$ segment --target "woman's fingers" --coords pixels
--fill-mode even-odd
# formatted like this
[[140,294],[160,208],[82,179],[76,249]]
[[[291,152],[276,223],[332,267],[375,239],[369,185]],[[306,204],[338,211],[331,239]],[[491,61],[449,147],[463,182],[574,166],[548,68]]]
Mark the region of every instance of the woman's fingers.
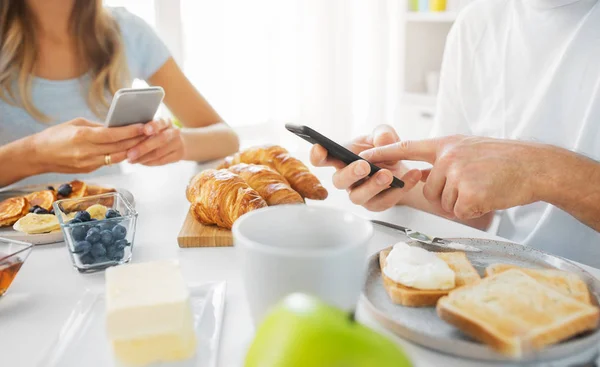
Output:
[[172,122],[170,120],[166,119],[161,119],[159,120],[154,120],[144,124],[144,133],[148,136],[156,135],[157,134],[166,129],[170,127],[172,127]]
[[163,165],[176,162],[182,159],[183,155],[183,150],[179,150],[172,152],[156,160],[153,160],[143,164],[147,166],[156,166]]
[[161,147],[141,157],[136,160],[136,163],[142,164],[146,164],[149,162],[154,161],[172,153],[178,149],[178,147],[174,147],[168,144],[166,145]]
[[127,153],[128,159],[130,163],[137,163],[140,158],[164,145],[166,145],[173,140],[180,139],[179,134],[179,130],[173,128],[169,128],[160,132],[156,135],[150,137],[138,145],[130,149]]
[[340,169],[335,172],[332,179],[333,183],[336,188],[344,190],[349,188],[355,184],[358,181],[368,176],[370,172],[370,165],[366,161],[360,160],[352,163],[346,167]]
[[84,126],[80,127],[81,131],[79,134],[82,140],[95,144],[107,144],[130,139],[144,135],[143,126],[142,124],[135,124],[121,127],[113,127],[109,128],[102,126]]
[[139,136],[134,138],[133,138],[112,143],[100,144],[94,146],[92,154],[111,154],[119,152],[125,152],[134,147],[138,145],[148,138],[144,136]]

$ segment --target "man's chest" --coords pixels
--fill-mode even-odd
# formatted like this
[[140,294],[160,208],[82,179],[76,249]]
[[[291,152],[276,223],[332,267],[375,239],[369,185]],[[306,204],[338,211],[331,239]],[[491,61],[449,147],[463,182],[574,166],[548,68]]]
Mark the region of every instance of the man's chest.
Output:
[[474,55],[472,72],[462,82],[465,98],[463,100],[468,121],[473,133],[496,137],[538,141],[580,151],[600,158],[600,149],[593,141],[600,141],[600,26],[596,26],[597,32],[575,33],[558,40],[555,45],[543,47],[528,46],[521,40],[515,40],[508,31],[503,42],[498,42],[499,47],[491,53]]

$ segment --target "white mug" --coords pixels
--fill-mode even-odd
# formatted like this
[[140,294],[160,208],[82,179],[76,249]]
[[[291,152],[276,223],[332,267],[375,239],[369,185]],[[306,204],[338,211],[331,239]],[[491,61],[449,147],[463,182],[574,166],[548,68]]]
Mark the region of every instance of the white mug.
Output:
[[367,246],[373,234],[373,227],[369,221],[351,213],[332,208],[301,205],[284,205],[265,208],[247,213],[236,221],[232,229],[234,240],[242,266],[242,273],[246,293],[254,323],[257,326],[271,307],[288,294],[295,292],[303,292],[316,296],[328,304],[350,311],[356,307],[365,279],[367,256]]

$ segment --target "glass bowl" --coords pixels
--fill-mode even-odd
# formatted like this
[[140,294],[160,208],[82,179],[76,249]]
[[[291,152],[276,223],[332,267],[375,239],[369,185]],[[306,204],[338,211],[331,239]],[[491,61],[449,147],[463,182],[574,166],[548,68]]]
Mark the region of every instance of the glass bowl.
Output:
[[5,294],[30,253],[33,247],[31,243],[22,242],[0,237],[0,297]]
[[108,267],[128,263],[131,259],[138,213],[121,193],[116,192],[86,197],[60,200],[53,203],[54,210],[61,227],[73,265],[79,272],[92,272],[102,270]]

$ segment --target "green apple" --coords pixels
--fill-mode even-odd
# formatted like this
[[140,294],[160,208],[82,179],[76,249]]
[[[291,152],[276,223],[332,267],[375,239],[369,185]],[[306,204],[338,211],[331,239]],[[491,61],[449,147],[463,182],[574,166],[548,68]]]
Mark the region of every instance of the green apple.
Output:
[[287,295],[265,318],[259,328],[247,354],[245,362],[245,367],[403,367],[410,367],[411,363],[396,344],[382,335],[358,323],[347,313],[326,304],[314,297],[298,293]]

